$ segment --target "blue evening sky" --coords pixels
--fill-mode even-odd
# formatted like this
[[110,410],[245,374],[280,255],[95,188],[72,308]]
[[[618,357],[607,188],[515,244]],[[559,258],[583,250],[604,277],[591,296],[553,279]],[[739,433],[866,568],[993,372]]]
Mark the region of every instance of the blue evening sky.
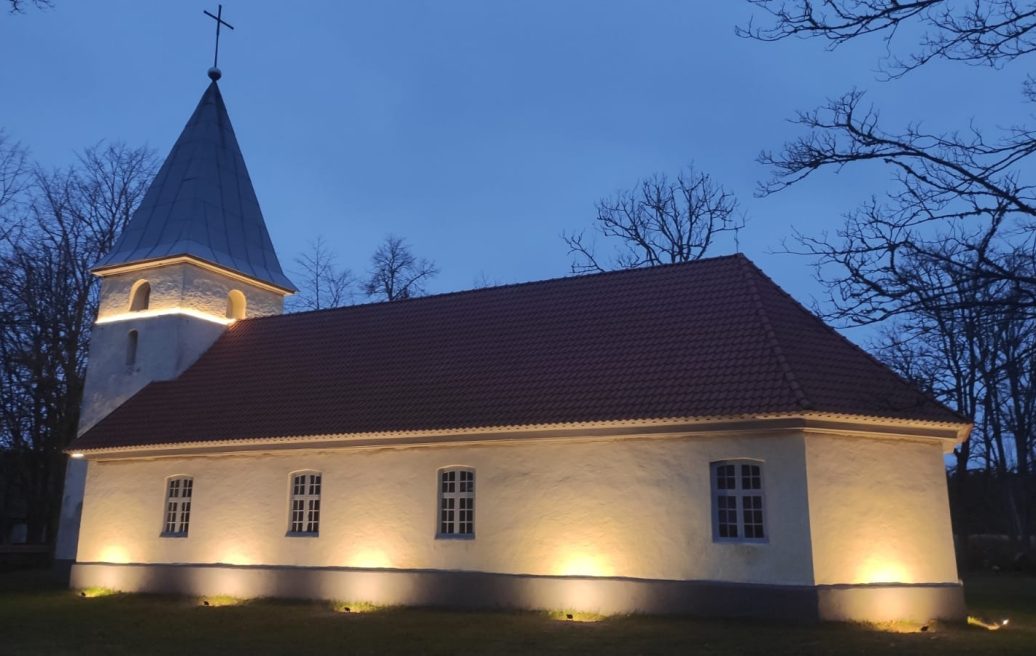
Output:
[[[337,250],[342,264],[362,274],[376,245],[390,232],[406,237],[418,254],[435,260],[443,270],[429,291],[466,289],[482,278],[503,283],[567,275],[570,259],[560,233],[590,226],[596,201],[654,172],[675,173],[691,161],[738,194],[749,217],[740,248],[797,298],[807,303],[821,292],[804,257],[778,253],[794,227],[808,234],[837,228],[842,214],[885,187],[890,172],[879,166],[824,175],[774,197],[755,198],[755,184],[768,175],[755,156],[799,133],[788,117],[856,86],[867,90],[891,127],[915,120],[934,130],[965,127],[971,119],[990,128],[1019,122],[1027,116],[1019,85],[1025,71],[1017,65],[1001,71],[938,63],[893,83],[880,83],[874,74],[883,46],[877,39],[828,53],[820,41],[752,42],[735,37],[733,28],[753,14],[747,2],[675,0],[316,1],[228,0],[223,13],[236,30],[224,33],[221,49],[222,89],[275,245],[285,268],[319,234]],[[212,60],[213,22],[201,13],[216,6],[210,0],[54,0],[54,9],[0,18],[0,126],[49,167],[67,164],[77,150],[104,139],[151,145],[164,158],[208,82],[205,73]],[[714,254],[733,251],[727,240]]]

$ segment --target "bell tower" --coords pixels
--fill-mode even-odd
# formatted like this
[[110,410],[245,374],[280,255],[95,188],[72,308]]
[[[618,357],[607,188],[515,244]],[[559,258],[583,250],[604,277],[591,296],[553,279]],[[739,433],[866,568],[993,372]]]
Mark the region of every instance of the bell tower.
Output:
[[[98,315],[93,328],[79,426],[80,435],[149,383],[173,379],[191,365],[236,320],[282,313],[284,298],[296,289],[283,273],[270,238],[218,85],[220,73],[215,67],[209,71],[210,83],[129,223],[108,254],[92,269],[101,281]],[[73,452],[67,471],[55,561],[74,561],[87,463]]]

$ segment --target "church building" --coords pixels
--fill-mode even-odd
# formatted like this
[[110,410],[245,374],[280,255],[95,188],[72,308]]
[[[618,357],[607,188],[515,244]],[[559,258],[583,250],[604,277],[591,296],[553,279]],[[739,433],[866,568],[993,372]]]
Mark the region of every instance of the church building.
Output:
[[954,554],[943,457],[969,435],[970,423],[917,390],[803,308],[742,254],[652,268],[570,277],[320,311],[282,314],[284,298],[296,290],[279,265],[213,70],[213,79],[125,231],[94,271],[101,283],[100,307],[93,331],[79,438],[71,445],[58,557],[69,562],[72,587],[187,594],[332,599],[370,604],[845,620],[960,619],[965,614]]

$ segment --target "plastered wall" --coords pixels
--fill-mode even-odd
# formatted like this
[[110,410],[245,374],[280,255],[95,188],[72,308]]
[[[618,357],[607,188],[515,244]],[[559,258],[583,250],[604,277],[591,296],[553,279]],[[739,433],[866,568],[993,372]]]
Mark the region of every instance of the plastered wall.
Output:
[[159,310],[185,308],[219,317],[225,317],[227,296],[233,288],[243,292],[246,298],[246,318],[282,313],[284,295],[187,263],[178,263],[143,270],[105,276],[102,280],[101,297],[98,318],[103,319],[127,312],[130,306],[130,293],[135,283],[145,279],[151,284],[150,309]]
[[[145,280],[151,285],[148,311],[190,310],[221,319],[226,319],[228,293],[236,289],[246,295],[245,317],[255,317],[282,313],[284,295],[187,263],[158,266],[140,271],[109,275],[102,279],[97,323],[92,329],[87,375],[85,383],[78,430],[81,435],[150,382],[175,378],[212,345],[225,329],[223,324],[184,314],[130,314],[132,290],[139,281]],[[75,559],[86,463],[70,461],[66,475],[60,523],[55,552],[56,559],[64,561]],[[130,331],[138,331],[135,363],[126,362]]]
[[[226,330],[223,325],[183,315],[162,315],[95,325],[92,332],[87,375],[81,409],[79,432],[83,433],[151,381],[172,379],[193,363]],[[127,364],[127,346],[131,330],[137,330],[137,356],[134,365]]]
[[933,441],[882,440],[841,436],[809,435],[805,441],[809,496],[809,514],[817,584],[858,583],[953,583],[958,581],[951,526],[942,445]]
[[[539,442],[376,449],[296,450],[261,454],[131,460],[90,461],[78,561],[126,563],[207,563],[455,570],[553,575],[583,575],[812,585],[803,437],[788,435],[778,437],[635,439],[592,442]],[[715,543],[712,539],[709,462],[743,456],[763,460],[769,541],[764,544]],[[439,467],[464,465],[476,468],[476,537],[472,540],[436,540],[436,477]],[[287,537],[290,474],[305,468],[324,472],[320,537]],[[190,533],[188,538],[161,538],[165,480],[175,474],[195,477]]]

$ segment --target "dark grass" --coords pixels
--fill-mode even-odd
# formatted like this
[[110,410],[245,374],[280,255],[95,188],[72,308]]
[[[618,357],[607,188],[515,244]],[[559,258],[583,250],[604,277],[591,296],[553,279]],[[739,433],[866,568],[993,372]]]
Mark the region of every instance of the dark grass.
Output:
[[768,654],[1036,654],[1036,578],[976,577],[966,587],[971,614],[991,619],[1011,618],[1007,629],[994,632],[975,627],[939,625],[924,633],[893,633],[862,625],[817,625],[636,616],[610,618],[594,623],[560,622],[541,612],[449,612],[420,609],[391,609],[362,614],[337,614],[326,603],[261,600],[234,606],[203,608],[196,599],[150,595],[122,595],[82,598],[36,573],[0,573],[0,654],[322,654]]

